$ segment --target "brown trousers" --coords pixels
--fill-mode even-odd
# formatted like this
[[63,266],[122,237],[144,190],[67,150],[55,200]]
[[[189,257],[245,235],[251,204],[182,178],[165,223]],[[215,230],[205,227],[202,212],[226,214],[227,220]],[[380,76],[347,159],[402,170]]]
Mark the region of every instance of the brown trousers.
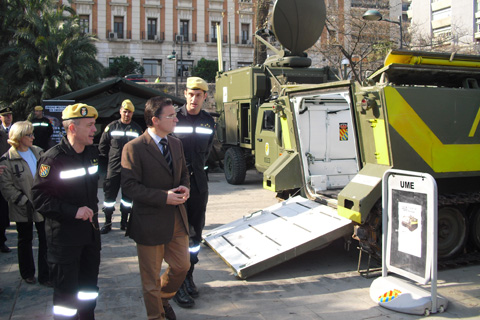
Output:
[[[171,299],[183,282],[190,267],[189,242],[187,234],[178,210],[175,219],[174,233],[171,241],[167,244],[152,246],[137,244],[137,251],[144,298],[147,314],[149,320],[165,319],[165,316],[162,299]],[[161,276],[160,275],[163,259],[169,266]]]

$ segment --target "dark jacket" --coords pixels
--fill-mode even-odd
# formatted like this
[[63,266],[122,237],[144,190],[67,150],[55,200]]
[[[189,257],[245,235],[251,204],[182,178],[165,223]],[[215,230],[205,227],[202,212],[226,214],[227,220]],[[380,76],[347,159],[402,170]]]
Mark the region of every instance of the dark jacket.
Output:
[[182,142],[185,153],[186,162],[190,173],[195,178],[190,181],[196,185],[191,188],[200,192],[204,192],[208,190],[208,183],[205,171],[205,166],[212,148],[215,130],[215,122],[212,116],[207,111],[201,110],[197,116],[192,116],[188,114],[185,105],[177,111],[178,122],[174,131],[174,135],[179,138]]
[[116,120],[107,125],[101,137],[98,148],[101,161],[108,159],[108,172],[120,173],[121,169],[121,157],[123,148],[125,144],[141,135],[142,131],[141,127],[136,123],[132,121],[130,124],[123,124],[120,120]]
[[144,245],[158,245],[165,244],[171,241],[174,229],[175,215],[179,210],[187,233],[189,229],[185,206],[183,204],[177,206],[167,205],[167,191],[181,185],[189,187],[189,180],[182,145],[179,139],[169,136],[168,140],[173,166],[173,174],[159,148],[146,129],[141,136],[125,145],[122,156],[122,170],[121,175],[122,189],[133,201],[132,212],[128,223],[127,234],[137,243]]
[[34,140],[34,145],[38,146],[45,150],[47,150],[49,147],[50,138],[53,132],[53,127],[48,118],[44,117],[39,119],[34,117],[31,121],[33,126],[35,139]]
[[94,213],[98,213],[98,200],[97,196],[98,186],[98,152],[95,146],[86,146],[84,152],[77,154],[65,136],[60,143],[47,151],[38,161],[38,167],[32,190],[34,204],[37,211],[45,217],[45,228],[48,243],[56,245],[83,245],[95,242],[100,243],[100,234],[98,230],[98,215],[94,215],[93,224],[88,220],[75,219],[78,208],[88,206]]

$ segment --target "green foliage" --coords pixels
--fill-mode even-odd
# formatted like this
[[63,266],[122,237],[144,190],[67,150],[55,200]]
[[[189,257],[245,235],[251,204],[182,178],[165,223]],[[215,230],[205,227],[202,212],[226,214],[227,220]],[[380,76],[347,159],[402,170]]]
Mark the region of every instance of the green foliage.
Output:
[[135,61],[133,57],[128,57],[123,55],[118,57],[114,57],[108,68],[106,68],[105,72],[105,76],[116,76],[123,77],[129,74],[142,74],[143,76],[144,71],[144,67],[140,63]]
[[15,119],[25,119],[35,105],[40,104],[42,100],[50,99],[98,83],[104,67],[96,59],[97,50],[93,42],[95,37],[83,34],[79,24],[79,20],[72,8],[57,3],[50,0],[2,0],[0,4],[0,104],[13,106]]
[[215,77],[218,70],[218,62],[214,60],[208,60],[204,58],[202,58],[197,62],[197,66],[193,67],[192,70],[192,76],[195,76],[203,78],[205,80],[210,83],[215,82]]

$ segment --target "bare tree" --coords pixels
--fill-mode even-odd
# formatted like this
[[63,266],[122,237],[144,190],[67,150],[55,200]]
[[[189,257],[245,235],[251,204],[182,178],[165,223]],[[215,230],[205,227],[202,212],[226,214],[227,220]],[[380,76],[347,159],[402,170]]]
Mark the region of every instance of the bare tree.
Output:
[[[270,7],[271,1],[267,0],[257,0],[256,5],[256,31],[258,30],[267,28],[268,24],[269,9]],[[267,49],[265,45],[259,41],[255,40],[254,43],[254,57],[253,61],[254,65],[261,64],[266,60],[267,56]]]
[[[319,56],[330,66],[338,71],[337,75],[339,79],[355,79],[361,81],[370,73],[382,66],[385,55],[389,50],[398,45],[390,40],[390,25],[383,22],[369,22],[362,19],[362,16],[366,10],[367,5],[363,6],[361,2],[357,1],[358,6],[344,6],[350,2],[326,0],[327,13],[326,26],[321,38],[308,52],[312,56]],[[377,5],[379,10],[388,15],[388,0],[378,0]]]

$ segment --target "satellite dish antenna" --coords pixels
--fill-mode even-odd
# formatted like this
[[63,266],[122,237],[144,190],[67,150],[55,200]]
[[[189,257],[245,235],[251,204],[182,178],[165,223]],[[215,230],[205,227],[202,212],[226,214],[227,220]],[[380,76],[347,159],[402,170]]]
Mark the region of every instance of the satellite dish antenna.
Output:
[[281,45],[291,51],[292,55],[297,56],[302,56],[304,51],[313,46],[320,36],[325,25],[326,15],[326,8],[323,0],[277,0],[273,8],[272,23],[273,31],[277,39]]

